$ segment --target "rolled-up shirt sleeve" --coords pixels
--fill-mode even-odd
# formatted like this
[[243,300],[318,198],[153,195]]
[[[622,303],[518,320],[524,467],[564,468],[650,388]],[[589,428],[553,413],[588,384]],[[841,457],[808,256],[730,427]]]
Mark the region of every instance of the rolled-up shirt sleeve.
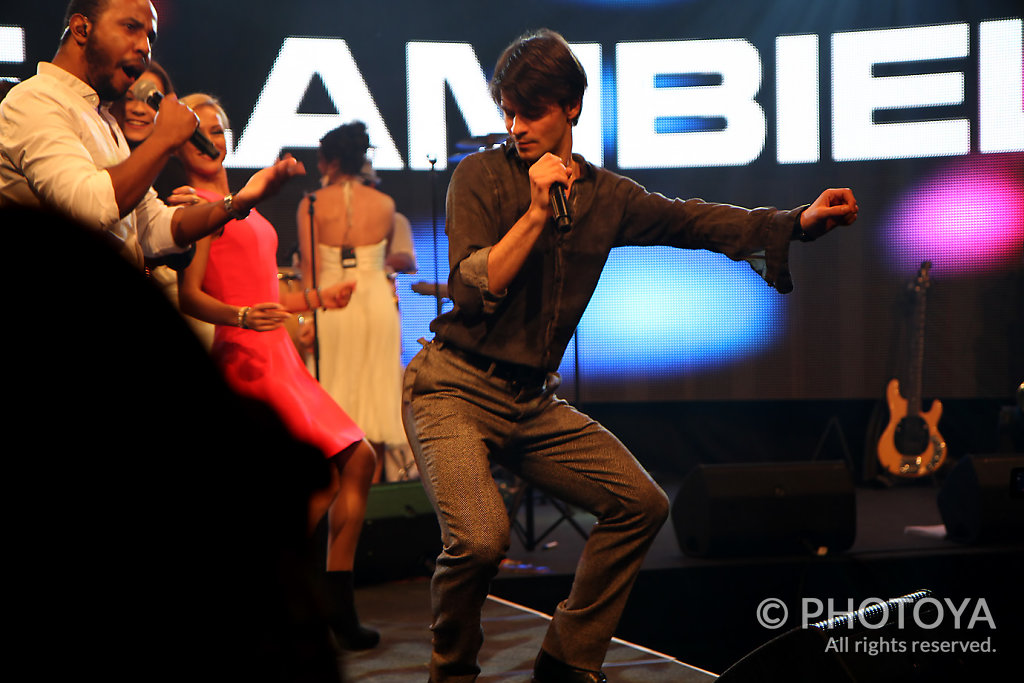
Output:
[[458,270],[458,275],[462,282],[469,287],[475,289],[478,293],[480,304],[480,311],[485,314],[493,313],[497,307],[504,299],[507,293],[493,293],[489,288],[488,261],[489,255],[492,247],[488,246],[480,249],[472,253],[459,263]]
[[171,226],[174,213],[184,208],[183,206],[170,207],[158,198],[156,191],[151,188],[135,210],[139,243],[146,257],[159,257],[181,252],[185,249],[178,246],[174,241]]
[[496,217],[500,215],[500,209],[495,211],[495,202],[499,205],[503,199],[489,168],[477,158],[470,156],[463,160],[453,173],[447,196],[447,227],[450,260],[449,291],[452,298],[466,315],[473,316],[493,313],[504,299],[504,293],[493,293],[489,287],[487,262],[491,247],[501,239],[500,229]]

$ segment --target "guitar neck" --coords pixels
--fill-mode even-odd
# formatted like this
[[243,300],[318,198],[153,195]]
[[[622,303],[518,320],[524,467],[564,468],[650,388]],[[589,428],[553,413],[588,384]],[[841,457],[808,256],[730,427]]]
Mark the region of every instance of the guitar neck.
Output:
[[927,261],[923,263],[913,286],[914,292],[914,308],[911,353],[906,391],[908,405],[907,410],[908,416],[915,417],[919,416],[921,409],[924,342],[926,305],[926,294],[928,286],[928,273],[930,269],[931,263]]

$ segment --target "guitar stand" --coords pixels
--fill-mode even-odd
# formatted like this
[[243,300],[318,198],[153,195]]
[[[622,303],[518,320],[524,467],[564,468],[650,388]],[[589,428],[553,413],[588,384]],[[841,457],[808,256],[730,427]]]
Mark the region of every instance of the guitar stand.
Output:
[[843,457],[852,474],[854,465],[846,437],[837,416],[833,415],[828,421],[824,430],[811,457],[811,461],[816,461],[821,454],[824,446],[831,432],[835,431],[842,451]]
[[[535,530],[535,513],[534,508],[537,492],[532,485],[524,482],[517,477],[518,488],[509,506],[509,515],[511,526],[527,551],[532,551],[556,528],[564,522],[569,523],[580,535],[583,539],[587,539],[589,535],[574,518],[572,507],[562,501],[550,496],[545,496],[560,515],[545,531],[538,536]],[[524,509],[525,522],[519,522],[519,510]]]

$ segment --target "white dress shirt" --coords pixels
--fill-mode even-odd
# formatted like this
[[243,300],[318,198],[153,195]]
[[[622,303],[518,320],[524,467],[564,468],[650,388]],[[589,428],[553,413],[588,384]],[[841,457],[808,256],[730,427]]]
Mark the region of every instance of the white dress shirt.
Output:
[[153,257],[184,251],[174,243],[171,231],[171,217],[175,209],[162,204],[152,187],[131,213],[120,217],[110,176],[105,169],[120,163],[130,155],[130,149],[116,121],[91,87],[70,73],[48,62],[40,62],[35,76],[14,87],[0,104],[0,205],[44,206],[61,211],[89,227],[106,231],[120,242],[122,254],[141,267],[144,255]]

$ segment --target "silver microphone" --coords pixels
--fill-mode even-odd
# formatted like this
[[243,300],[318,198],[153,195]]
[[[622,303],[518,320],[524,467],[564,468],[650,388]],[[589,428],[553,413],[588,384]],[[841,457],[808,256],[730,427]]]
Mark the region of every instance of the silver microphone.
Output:
[[[132,87],[132,94],[134,98],[143,101],[153,109],[158,110],[164,95],[150,79],[137,80]],[[199,130],[198,126],[191,136],[190,141],[201,153],[213,159],[219,158],[220,152],[209,138]]]

